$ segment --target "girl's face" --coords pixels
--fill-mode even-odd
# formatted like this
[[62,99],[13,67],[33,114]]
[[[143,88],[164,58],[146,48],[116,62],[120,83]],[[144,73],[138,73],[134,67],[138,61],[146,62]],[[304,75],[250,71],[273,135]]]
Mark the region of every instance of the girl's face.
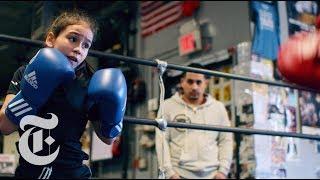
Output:
[[88,53],[88,51],[91,46],[93,38],[93,33],[90,27],[87,23],[83,22],[78,23],[80,24],[70,25],[69,25],[63,30],[60,33],[57,37],[51,32],[48,35],[45,42],[48,47],[55,48],[61,51],[69,60],[69,61],[74,69],[75,68],[84,61]]

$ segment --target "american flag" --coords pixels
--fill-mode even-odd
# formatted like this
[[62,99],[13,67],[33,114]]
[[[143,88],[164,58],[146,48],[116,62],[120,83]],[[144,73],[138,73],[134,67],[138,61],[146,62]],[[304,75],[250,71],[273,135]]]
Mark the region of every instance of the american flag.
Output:
[[184,2],[182,1],[143,1],[140,3],[141,25],[141,34],[143,37],[147,36],[164,28],[170,25],[171,24],[176,22],[183,17],[183,8],[182,6]]

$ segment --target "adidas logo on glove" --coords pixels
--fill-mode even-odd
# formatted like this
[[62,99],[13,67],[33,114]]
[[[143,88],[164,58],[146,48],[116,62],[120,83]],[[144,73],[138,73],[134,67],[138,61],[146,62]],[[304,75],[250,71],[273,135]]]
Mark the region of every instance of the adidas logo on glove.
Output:
[[33,87],[36,89],[38,88],[36,75],[35,71],[32,71],[32,72],[24,76],[25,80]]

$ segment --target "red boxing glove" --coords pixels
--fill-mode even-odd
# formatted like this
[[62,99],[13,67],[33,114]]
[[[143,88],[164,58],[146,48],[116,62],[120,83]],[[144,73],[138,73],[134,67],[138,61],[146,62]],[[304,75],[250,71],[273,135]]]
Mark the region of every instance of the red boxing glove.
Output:
[[182,5],[182,11],[183,15],[188,17],[189,16],[193,15],[194,11],[199,8],[200,4],[199,0],[185,0]]
[[317,29],[320,29],[320,15],[318,15],[315,22],[315,25]]
[[300,32],[296,34],[291,37],[285,42],[280,46],[278,57],[278,67],[281,74],[290,82],[295,83],[299,85],[308,87],[313,88],[320,91],[320,46],[320,32],[316,31],[317,32],[306,33],[308,32]]

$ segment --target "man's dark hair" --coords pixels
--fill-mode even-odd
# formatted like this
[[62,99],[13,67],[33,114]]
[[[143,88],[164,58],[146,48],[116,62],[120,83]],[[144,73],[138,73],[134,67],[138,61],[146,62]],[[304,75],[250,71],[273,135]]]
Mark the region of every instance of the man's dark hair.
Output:
[[[205,66],[202,65],[197,63],[190,63],[192,64],[188,65],[188,67],[197,68],[206,69]],[[187,72],[183,72],[182,76],[180,77],[183,78],[185,77]],[[205,80],[206,79],[209,79],[211,77],[207,75],[204,75]]]

